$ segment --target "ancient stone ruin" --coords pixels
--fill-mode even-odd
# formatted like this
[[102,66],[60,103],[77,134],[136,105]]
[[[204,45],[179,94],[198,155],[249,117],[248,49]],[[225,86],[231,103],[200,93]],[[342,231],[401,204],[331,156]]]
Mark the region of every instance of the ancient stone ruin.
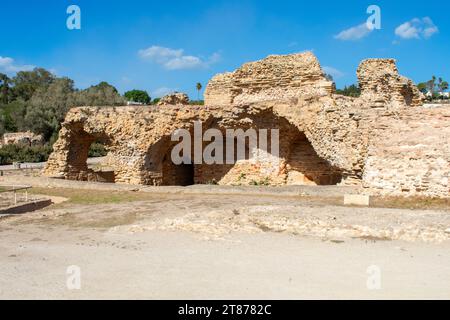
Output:
[[0,146],[3,145],[19,144],[24,145],[32,146],[37,145],[42,145],[44,141],[43,137],[41,135],[37,135],[31,132],[18,132],[16,133],[5,133],[0,141]]
[[189,104],[189,98],[186,94],[177,92],[175,93],[166,95],[158,101],[157,105],[161,106],[168,105],[187,104]]
[[[372,191],[395,194],[449,197],[450,150],[450,110],[442,108],[428,109],[422,106],[423,97],[410,80],[399,75],[393,59],[371,59],[361,62],[357,72],[362,92],[361,98],[353,98],[337,95],[333,83],[326,79],[318,61],[311,52],[284,56],[271,56],[260,61],[246,64],[234,72],[215,76],[206,87],[205,106],[172,105],[147,107],[75,108],[68,113],[44,173],[48,176],[68,179],[152,185],[229,184],[243,185],[254,184],[283,185],[360,185]],[[171,135],[178,129],[194,130],[194,124],[200,121],[203,130],[214,128],[225,134],[228,129],[279,129],[280,150],[276,157],[279,161],[251,161],[250,156],[256,150],[248,150],[248,157],[235,159],[234,164],[174,164],[171,159],[171,151],[178,142],[171,141]],[[107,170],[91,171],[86,164],[89,146],[97,141],[108,147]],[[269,149],[266,159],[274,158]],[[205,149],[209,143],[204,142],[200,147]]]

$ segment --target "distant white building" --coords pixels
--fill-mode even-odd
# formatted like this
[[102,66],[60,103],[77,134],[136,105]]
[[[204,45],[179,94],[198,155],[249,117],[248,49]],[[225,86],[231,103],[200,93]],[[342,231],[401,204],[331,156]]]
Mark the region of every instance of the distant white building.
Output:
[[127,106],[139,106],[144,105],[143,103],[131,101],[127,101]]
[[[438,94],[438,98],[449,98],[450,96],[450,92],[439,92]],[[427,97],[431,97],[429,98],[433,97],[433,95],[429,90],[425,95]]]

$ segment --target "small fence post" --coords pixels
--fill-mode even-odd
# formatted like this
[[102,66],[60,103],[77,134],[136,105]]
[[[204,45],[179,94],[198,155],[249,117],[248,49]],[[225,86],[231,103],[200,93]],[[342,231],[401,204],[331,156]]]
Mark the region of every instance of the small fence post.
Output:
[[15,189],[14,192],[14,204],[17,205],[17,193]]

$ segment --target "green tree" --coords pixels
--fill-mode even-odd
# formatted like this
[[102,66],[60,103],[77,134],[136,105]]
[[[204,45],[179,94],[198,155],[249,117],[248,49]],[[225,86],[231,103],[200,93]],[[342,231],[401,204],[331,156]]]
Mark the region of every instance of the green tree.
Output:
[[9,101],[9,92],[11,81],[11,80],[6,74],[0,73],[0,81],[1,87],[0,91],[1,95],[1,101],[3,104],[7,104]]
[[424,94],[428,93],[427,92],[427,83],[421,82],[423,83],[419,83],[417,86],[418,90]]
[[0,107],[0,122],[2,122],[2,125],[5,132],[9,132],[26,131],[27,129],[26,124],[25,126],[24,120],[26,112],[26,103],[21,100],[16,100]]
[[25,118],[25,123],[28,128],[34,132],[42,135],[46,141],[54,141],[67,112],[70,108],[76,105],[74,84],[73,80],[66,78],[58,78],[51,83],[47,88],[39,88],[33,95],[29,102]]
[[5,132],[5,130],[3,120],[3,116],[4,115],[0,114],[0,136],[2,136]]
[[358,97],[361,95],[361,91],[358,85],[353,84],[348,87],[346,86],[345,85],[344,89],[340,89],[336,90],[336,93],[339,94],[346,96],[353,97]]
[[440,77],[438,80],[438,87],[440,92],[442,92],[446,91],[449,87],[449,85],[447,81],[445,81]]
[[431,93],[434,97],[434,93],[436,92],[436,78],[433,74],[431,81],[430,79],[427,83],[427,91]]
[[124,95],[125,98],[129,101],[140,103],[147,105],[150,104],[151,100],[151,99],[147,92],[142,90],[130,90],[132,91],[127,91]]
[[198,92],[198,99],[196,100],[200,100],[200,92],[202,89],[202,84],[198,82],[196,85],[196,88]]
[[87,89],[77,92],[76,97],[76,106],[118,106],[123,105],[126,103],[123,97],[121,97],[116,88],[106,82],[102,82],[97,85],[92,86]]
[[14,99],[21,99],[27,102],[33,96],[34,92],[40,88],[47,88],[55,79],[54,75],[48,71],[42,68],[36,68],[32,71],[21,71],[16,74],[12,81],[13,85],[14,85],[12,90]]

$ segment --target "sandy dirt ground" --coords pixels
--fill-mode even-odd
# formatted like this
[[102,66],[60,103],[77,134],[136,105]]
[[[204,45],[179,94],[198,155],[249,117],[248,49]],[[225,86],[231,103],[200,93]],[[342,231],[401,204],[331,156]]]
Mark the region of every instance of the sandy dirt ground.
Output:
[[[150,299],[393,299],[450,299],[450,210],[420,210],[346,207],[325,202],[312,198],[225,195],[147,194],[144,200],[119,203],[81,205],[68,202],[36,212],[18,216],[3,217],[0,221],[0,299],[97,299],[101,298]],[[80,271],[80,289],[75,289],[70,285],[74,270]]]

